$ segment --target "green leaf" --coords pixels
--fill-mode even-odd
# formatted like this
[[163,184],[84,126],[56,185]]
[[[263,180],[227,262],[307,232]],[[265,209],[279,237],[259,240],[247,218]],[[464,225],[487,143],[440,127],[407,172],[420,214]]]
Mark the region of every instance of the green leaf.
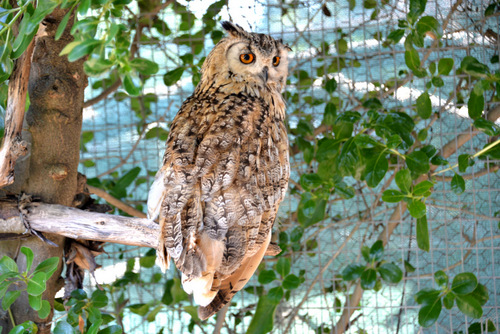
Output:
[[367,163],[365,173],[365,179],[368,186],[372,188],[376,187],[381,181],[387,173],[389,165],[388,160],[386,157],[386,151],[383,151],[373,159],[368,160]]
[[448,284],[448,277],[444,271],[440,270],[434,273],[434,279],[437,285],[442,288],[446,288]]
[[39,311],[41,309],[42,305],[42,294],[36,296],[30,295],[28,295],[28,298],[29,304],[35,311]]
[[462,313],[470,317],[475,318],[477,319],[482,317],[483,311],[479,301],[469,295],[464,295],[456,294],[456,302],[457,306]]
[[414,72],[419,72],[420,70],[420,58],[417,50],[412,47],[411,48],[405,51],[405,62],[409,69],[413,71]]
[[86,299],[87,297],[87,293],[82,289],[76,289],[78,290],[73,290],[70,295],[73,298],[80,301]]
[[[81,58],[91,54],[94,49],[100,44],[103,43],[99,40],[91,39],[87,39],[74,46],[68,54],[68,61],[73,62]],[[65,48],[61,53],[65,52]]]
[[419,200],[413,199],[412,199],[410,203],[408,205],[408,209],[409,211],[411,216],[415,218],[421,218],[426,215],[426,208],[425,203]]
[[259,283],[263,284],[267,284],[273,281],[277,278],[275,272],[272,270],[264,270],[262,271],[261,271],[258,277],[258,279]]
[[453,58],[440,58],[438,64],[438,75],[448,75],[453,68],[454,62]]
[[95,290],[92,294],[91,299],[92,305],[97,308],[102,308],[108,305],[108,298],[105,291],[99,290]]
[[103,321],[102,320],[98,320],[97,322],[92,324],[87,330],[85,334],[97,334],[97,333],[99,330],[99,328]]
[[423,327],[429,327],[435,323],[439,316],[442,309],[442,303],[440,298],[438,298],[432,303],[428,303],[421,307],[418,314],[418,323]]
[[45,300],[42,300],[42,302],[40,310],[38,310],[38,315],[40,319],[44,319],[48,317],[51,311],[51,307],[49,301]]
[[419,131],[417,135],[417,139],[422,142],[425,141],[425,140],[428,136],[428,132],[426,128],[424,128]]
[[460,156],[459,154],[458,160],[459,172],[464,173],[469,166],[472,166],[471,161],[473,161],[470,155],[468,154],[461,154]]
[[132,76],[128,73],[126,73],[125,75],[124,73],[122,80],[123,86],[126,92],[131,96],[137,96],[141,94],[142,88],[140,84],[134,80]]
[[373,289],[375,287],[377,275],[376,274],[376,270],[372,268],[368,268],[362,273],[361,278],[361,287],[365,290]]
[[395,176],[395,181],[402,193],[406,194],[410,192],[410,189],[412,184],[412,180],[410,171],[407,169],[402,169],[397,172]]
[[462,194],[465,190],[465,182],[462,176],[458,174],[455,174],[452,179],[451,184],[451,188],[454,193],[458,194]]
[[474,122],[474,127],[475,127],[483,132],[489,136],[497,136],[500,132],[500,127],[493,122],[489,120],[487,120],[483,118],[477,118]]
[[61,321],[58,321],[53,331],[53,334],[74,334],[74,332],[73,328],[69,323],[64,320],[59,320]]
[[[99,331],[98,334],[119,334],[123,333],[123,329],[118,325],[111,325]],[[198,320],[199,322],[199,319]]]
[[301,283],[301,282],[300,278],[293,274],[288,274],[283,281],[282,286],[284,289],[288,290],[292,290],[298,288]]
[[67,26],[69,19],[72,13],[72,10],[68,11],[61,21],[59,25],[55,35],[55,39],[56,41],[59,40]]
[[434,155],[436,156],[432,157],[431,162],[433,165],[440,166],[447,165],[448,163],[448,161],[439,155]]
[[276,305],[280,303],[281,299],[283,298],[284,292],[282,287],[279,286],[271,289],[270,289],[267,295],[269,299],[270,302],[276,304]]
[[438,87],[442,87],[444,86],[444,82],[442,78],[440,77],[433,77],[431,80],[432,85],[435,85],[433,86],[440,88]]
[[289,274],[291,267],[290,259],[284,257],[280,257],[276,265],[276,270],[281,277],[284,277]]
[[324,138],[318,141],[318,148],[316,152],[316,160],[319,162],[325,161],[334,158],[338,155],[340,148],[340,142],[341,141],[328,138]]
[[417,246],[418,244],[419,249],[429,252],[430,246],[427,217],[426,215],[423,216],[417,219],[416,228]]
[[414,19],[421,15],[425,10],[427,0],[410,0],[409,11],[409,19]]
[[27,274],[30,270],[33,262],[34,255],[31,249],[23,246],[22,248],[21,246],[21,251],[26,257],[26,266],[27,264],[26,272]]
[[405,270],[406,272],[410,273],[415,272],[416,268],[409,262],[405,260],[404,262]]
[[45,273],[46,275],[47,280],[51,277],[56,270],[57,270],[59,262],[59,258],[55,257],[51,257],[51,258],[45,260],[40,263],[35,269],[34,273],[41,272]]
[[310,173],[312,174],[302,174],[300,178],[300,184],[303,188],[305,190],[309,191],[313,189],[322,185],[323,181],[319,175],[315,173]]
[[259,299],[254,315],[246,332],[246,334],[262,334],[270,332],[273,328],[274,317],[277,305],[271,301],[269,296],[263,294]]
[[480,304],[481,306],[485,305],[488,300],[489,300],[488,289],[483,284],[479,283],[478,284],[476,288],[472,293],[468,294],[468,296],[469,296],[476,299]]
[[426,180],[425,180],[415,185],[412,192],[414,196],[419,196],[423,195],[429,191],[434,185],[434,183],[430,181]]
[[114,63],[109,60],[100,58],[92,57],[87,60],[84,64],[84,69],[86,74],[90,76],[98,76],[102,75],[110,70],[114,64]]
[[418,304],[422,304],[426,305],[434,303],[434,302],[441,297],[439,297],[441,292],[440,290],[432,289],[422,289],[415,294],[415,300]]
[[27,289],[27,293],[34,296],[41,295],[46,289],[46,285],[47,277],[46,273],[42,272],[37,272],[28,280]]
[[469,117],[475,120],[481,117],[484,109],[484,95],[482,94],[477,94],[473,89],[470,94],[470,97],[468,101],[468,113]]
[[334,103],[328,102],[325,106],[324,114],[322,122],[323,124],[332,126],[333,125],[337,115],[336,109],[337,111],[337,109]]
[[164,75],[163,80],[166,86],[170,86],[174,85],[177,81],[179,81],[183,74],[185,69],[183,67],[179,67],[179,68],[172,70],[168,72]]
[[332,94],[336,89],[337,87],[337,83],[335,79],[336,78],[332,78],[328,80],[327,80],[325,84],[325,89],[328,93]]
[[183,310],[186,312],[191,316],[192,320],[192,321],[197,322],[197,323],[201,321],[198,316],[197,311],[197,307],[193,305],[188,305],[183,307]]
[[389,189],[385,191],[384,191],[382,196],[382,200],[389,203],[396,203],[401,201],[405,197],[404,194],[399,191],[393,189]]
[[468,272],[464,272],[466,273],[461,273],[455,276],[453,280],[451,288],[454,293],[458,295],[464,295],[468,294],[472,292],[476,289],[478,283],[475,274]]
[[425,174],[426,173],[430,170],[429,159],[429,158],[424,152],[420,151],[413,151],[413,152],[406,156],[406,161],[407,165],[410,170],[411,171],[417,175]]
[[6,311],[17,299],[20,296],[21,292],[20,290],[15,290],[11,291],[7,291],[5,295],[2,300],[2,308]]
[[472,76],[473,77],[483,78],[487,78],[489,73],[489,68],[487,65],[480,63],[477,59],[472,56],[467,56],[462,59],[460,66],[460,67],[464,72]]
[[358,264],[350,264],[343,270],[342,274],[343,280],[348,281],[356,280],[356,279],[360,278],[362,274],[366,268],[366,266]]
[[443,304],[445,307],[445,308],[449,310],[452,309],[455,301],[455,295],[453,292],[450,291],[444,296],[443,300]]
[[147,131],[147,132],[145,135],[145,139],[149,139],[158,138],[163,141],[166,141],[168,137],[169,132],[163,128],[161,127],[154,127]]
[[384,251],[384,248],[382,240],[377,240],[371,247],[369,252],[370,258],[373,261],[379,261],[382,259]]
[[468,328],[468,334],[484,334],[488,332],[489,333],[497,333],[496,328],[494,324],[491,319],[488,319],[487,322],[482,324],[478,322],[472,323]]
[[402,271],[396,264],[392,263],[385,263],[378,267],[377,269],[383,280],[388,282],[391,283],[397,283],[401,281],[403,276],[403,272]]
[[163,305],[159,304],[161,305],[158,305],[154,308],[149,313],[146,318],[146,319],[148,322],[152,322],[155,321],[156,317],[161,310],[163,309]]
[[159,69],[159,68],[158,64],[150,60],[143,58],[134,58],[130,63],[131,67],[133,68],[139,72],[144,75],[152,75],[157,73]]
[[395,134],[393,135],[391,135],[387,140],[387,147],[391,149],[395,149],[402,143],[402,139],[399,135]]
[[416,25],[416,29],[419,34],[424,35],[426,32],[431,31],[435,32],[439,37],[440,33],[440,25],[436,18],[435,18],[431,16],[425,16],[420,18]]
[[395,44],[399,42],[404,35],[405,34],[405,30],[403,29],[397,29],[393,31],[387,36],[387,39],[392,41]]
[[323,198],[319,198],[308,192],[302,194],[301,199],[299,203],[298,214],[298,220],[302,227],[306,227],[310,226],[324,219],[325,215],[327,201]]
[[0,273],[15,272],[19,272],[18,267],[15,261],[9,257],[7,256],[3,256],[1,260],[0,258]]
[[142,304],[137,304],[129,305],[128,307],[131,312],[140,316],[145,316],[149,311],[149,306],[148,304],[140,303]]

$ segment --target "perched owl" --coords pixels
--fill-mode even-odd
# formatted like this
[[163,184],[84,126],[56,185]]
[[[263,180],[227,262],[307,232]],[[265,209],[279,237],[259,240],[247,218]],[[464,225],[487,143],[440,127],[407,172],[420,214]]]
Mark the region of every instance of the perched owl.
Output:
[[222,22],[228,36],[220,41],[208,55],[201,69],[201,79],[192,96],[186,99],[172,123],[162,166],[150,190],[148,200],[148,213],[151,220],[159,216],[160,232],[158,251],[158,262],[164,269],[168,268],[171,257],[182,274],[182,284],[185,291],[193,295],[196,303],[200,305],[198,312],[201,319],[207,319],[230,301],[234,294],[244,286],[258,267],[270,242],[272,228],[279,206],[287,190],[290,171],[287,132],[284,124],[285,104],[281,92],[286,84],[289,46],[267,35],[247,32],[231,22]]

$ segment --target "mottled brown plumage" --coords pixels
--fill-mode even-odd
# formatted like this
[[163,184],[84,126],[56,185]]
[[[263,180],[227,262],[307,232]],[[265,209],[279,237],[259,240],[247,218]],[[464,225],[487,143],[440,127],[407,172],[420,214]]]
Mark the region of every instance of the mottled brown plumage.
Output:
[[172,123],[163,162],[149,193],[148,212],[152,219],[159,215],[161,232],[157,254],[160,265],[167,269],[171,257],[183,275],[183,288],[193,295],[199,306],[199,317],[207,319],[230,301],[233,295],[243,287],[259,265],[269,244],[272,228],[279,206],[287,190],[289,174],[288,140],[284,123],[285,106],[281,93],[286,81],[288,63],[287,56],[289,47],[267,35],[246,32],[241,27],[225,21],[223,25],[230,35],[217,44],[205,60],[201,80],[192,96],[185,101]]

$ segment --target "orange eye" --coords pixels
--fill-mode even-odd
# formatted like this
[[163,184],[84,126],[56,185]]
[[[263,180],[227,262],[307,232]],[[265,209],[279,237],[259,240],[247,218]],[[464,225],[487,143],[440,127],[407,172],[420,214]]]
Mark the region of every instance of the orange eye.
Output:
[[241,54],[240,57],[240,61],[245,64],[249,64],[253,62],[255,57],[254,54],[250,53],[246,53],[248,54]]
[[273,59],[273,66],[275,66],[275,67],[279,65],[280,61],[280,57],[279,56],[275,56]]

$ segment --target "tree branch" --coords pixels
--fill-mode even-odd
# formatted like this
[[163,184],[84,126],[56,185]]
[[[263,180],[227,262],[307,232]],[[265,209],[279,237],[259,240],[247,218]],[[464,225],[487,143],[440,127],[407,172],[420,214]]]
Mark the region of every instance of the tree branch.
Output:
[[105,200],[112,205],[116,207],[126,213],[132,216],[140,218],[147,218],[147,215],[140,211],[126,204],[125,203],[109,194],[105,191],[101,189],[87,184],[87,187],[90,193],[94,194],[101,198]]
[[[149,219],[128,217],[85,211],[61,205],[47,204],[34,202],[29,205],[27,219],[32,229],[41,232],[56,234],[79,240],[90,240],[123,244],[127,245],[156,248],[158,244],[158,237],[160,230],[159,225]],[[21,235],[27,232],[19,213],[17,202],[13,201],[4,200],[0,202],[0,239],[7,239]],[[270,243],[265,255],[277,255],[281,250],[276,244]]]
[[3,145],[0,150],[0,188],[14,183],[14,169],[16,161],[19,157],[26,154],[27,150],[26,144],[21,138],[22,127],[25,113],[26,99],[34,45],[35,37],[29,45],[27,49],[20,58],[16,61],[15,66],[9,81],[7,104],[5,119],[5,133]]

